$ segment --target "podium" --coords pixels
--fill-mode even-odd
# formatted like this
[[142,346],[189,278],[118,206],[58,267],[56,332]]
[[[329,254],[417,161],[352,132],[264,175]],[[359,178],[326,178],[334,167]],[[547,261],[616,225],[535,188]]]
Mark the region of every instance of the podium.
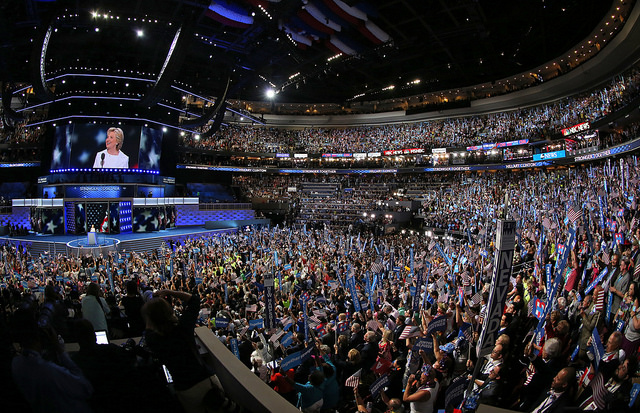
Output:
[[96,238],[96,232],[91,231],[93,232],[87,232],[87,245],[92,246],[93,246],[97,245]]

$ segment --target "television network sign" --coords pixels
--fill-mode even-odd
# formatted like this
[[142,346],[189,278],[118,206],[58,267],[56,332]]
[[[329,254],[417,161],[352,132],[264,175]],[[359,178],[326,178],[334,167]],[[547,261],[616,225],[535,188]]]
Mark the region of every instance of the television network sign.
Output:
[[554,159],[558,159],[565,158],[566,154],[565,150],[561,150],[559,151],[549,152],[537,154],[534,154],[533,159],[533,161],[537,161]]
[[570,135],[590,129],[590,122],[585,122],[578,124],[561,130],[563,136],[570,136]]

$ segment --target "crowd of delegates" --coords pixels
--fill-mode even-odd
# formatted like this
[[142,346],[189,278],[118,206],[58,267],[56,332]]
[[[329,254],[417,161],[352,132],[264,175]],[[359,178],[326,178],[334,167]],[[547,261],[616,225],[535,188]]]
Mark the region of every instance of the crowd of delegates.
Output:
[[0,108],[0,143],[25,146],[26,145],[39,144],[46,129],[43,127],[26,127],[27,124],[46,119],[46,114],[42,113],[28,113],[24,120],[16,121],[10,124],[6,123],[2,108]]
[[490,142],[499,142],[523,139],[540,140],[559,134],[561,129],[588,121],[592,122],[602,118],[638,97],[638,81],[640,74],[636,66],[616,77],[606,86],[587,93],[563,99],[553,103],[511,111],[466,117],[371,127],[341,128],[309,128],[298,130],[251,126],[231,125],[223,127],[210,138],[205,138],[188,135],[180,138],[184,146],[217,151],[260,152],[307,152],[311,153],[366,152],[408,148],[464,147]]
[[[454,222],[462,237],[434,239],[418,232],[381,236],[364,233],[335,232],[324,228],[273,228],[191,239],[148,254],[122,252],[103,257],[32,256],[23,246],[2,247],[2,319],[10,323],[26,302],[41,301],[39,314],[47,314],[59,335],[69,341],[89,340],[82,332],[106,327],[111,338],[143,336],[141,344],[128,351],[144,352],[164,361],[185,392],[199,380],[212,381],[194,358],[187,369],[169,355],[172,344],[163,345],[162,334],[179,334],[171,326],[185,326],[187,332],[197,322],[206,326],[248,367],[282,396],[305,411],[394,411],[431,412],[442,408],[472,411],[481,403],[523,411],[550,412],[577,410],[626,411],[631,407],[633,382],[638,376],[638,348],[640,344],[640,232],[637,205],[639,182],[635,157],[593,166],[526,174],[505,173],[473,177],[424,204],[424,211],[443,223]],[[512,273],[496,343],[483,343],[493,349],[489,354],[478,354],[476,348],[487,314],[493,274],[497,220],[510,216],[518,223]],[[94,408],[98,399],[104,407],[107,389],[93,365],[75,365],[57,352],[59,365],[76,378],[59,391]],[[34,367],[25,357],[31,354],[53,363],[39,342],[27,340],[14,329],[8,336],[24,345],[14,364],[13,382],[31,404],[40,402],[23,371]],[[273,316],[266,308],[275,308],[276,327],[264,324]],[[156,309],[147,314],[142,308],[152,302]],[[179,393],[178,397],[186,411],[193,411]],[[273,302],[266,299],[273,281]],[[167,297],[168,302],[154,297],[154,292]],[[90,321],[81,328],[78,318]]]

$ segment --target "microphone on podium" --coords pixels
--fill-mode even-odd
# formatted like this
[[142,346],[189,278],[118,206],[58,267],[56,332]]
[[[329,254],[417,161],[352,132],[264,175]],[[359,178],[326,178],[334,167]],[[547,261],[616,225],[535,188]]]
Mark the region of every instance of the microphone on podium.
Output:
[[101,156],[101,168],[105,167],[104,166],[105,153],[102,153]]

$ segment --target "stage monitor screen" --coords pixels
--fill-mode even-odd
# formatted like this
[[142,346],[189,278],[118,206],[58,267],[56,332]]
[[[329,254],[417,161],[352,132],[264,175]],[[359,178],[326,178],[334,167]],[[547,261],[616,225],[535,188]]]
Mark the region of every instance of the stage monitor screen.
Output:
[[163,133],[161,129],[156,129],[138,125],[78,124],[59,125],[55,128],[54,145],[51,166],[51,170],[66,169],[135,169],[159,171]]

